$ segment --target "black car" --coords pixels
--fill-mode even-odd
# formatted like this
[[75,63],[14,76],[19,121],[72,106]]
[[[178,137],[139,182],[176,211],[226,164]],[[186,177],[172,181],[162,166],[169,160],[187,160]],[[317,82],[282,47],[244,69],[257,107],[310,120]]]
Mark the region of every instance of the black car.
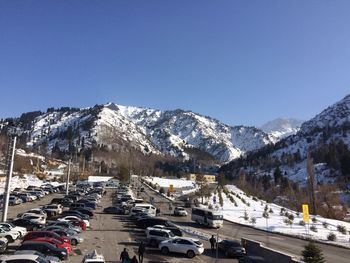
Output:
[[51,204],[62,204],[63,198],[54,198],[51,200]]
[[[77,211],[81,213],[89,216],[90,218],[94,216],[94,213],[90,210],[92,209],[84,208],[77,208],[72,211]],[[70,211],[73,209],[68,210]]]
[[111,206],[111,207],[104,208],[103,213],[112,214],[117,214],[122,215],[126,214],[126,210],[124,208]]
[[62,260],[66,260],[68,257],[67,250],[63,248],[58,248],[50,243],[44,242],[26,241],[22,243],[22,245],[16,250],[31,250],[38,251],[46,255],[57,257]]
[[218,243],[218,249],[219,251],[224,253],[226,257],[240,257],[245,256],[246,253],[245,250],[239,241],[233,240],[223,240],[219,242]]
[[239,259],[239,263],[267,263],[267,262],[263,257],[257,256],[245,256]]
[[16,226],[24,227],[29,231],[37,230],[42,228],[44,226],[42,225],[25,218],[16,218],[18,219],[14,219],[11,223]]
[[136,224],[138,225],[136,226],[146,229],[147,227],[151,227],[155,225],[160,225],[165,226],[165,229],[171,230],[172,233],[177,236],[181,236],[183,235],[181,230],[174,224],[172,222],[165,218],[155,217],[144,217],[146,218],[139,219]]
[[63,211],[61,215],[62,216],[76,216],[84,220],[89,220],[90,218],[89,216],[78,211],[74,210],[65,210],[67,211]]

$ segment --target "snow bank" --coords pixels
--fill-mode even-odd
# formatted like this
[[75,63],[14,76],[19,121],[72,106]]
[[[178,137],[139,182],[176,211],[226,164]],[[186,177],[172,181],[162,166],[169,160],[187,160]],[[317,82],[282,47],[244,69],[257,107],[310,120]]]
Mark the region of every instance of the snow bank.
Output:
[[[312,216],[312,218],[316,218],[315,222],[310,220],[310,224],[302,225],[299,223],[303,220],[302,213],[298,214],[298,213],[289,209],[248,196],[234,185],[227,185],[226,187],[235,203],[234,204],[225,193],[222,193],[223,201],[223,207],[219,208],[223,213],[224,219],[229,221],[249,226],[268,231],[306,238],[310,238],[321,241],[348,247],[350,248],[350,236],[349,232],[350,228],[350,223],[342,221],[329,219],[318,216]],[[336,241],[328,241],[327,238],[330,233],[336,234]],[[339,225],[345,227],[347,233],[343,234],[338,231],[338,230]],[[292,221],[287,220],[286,212],[294,217]],[[262,216],[267,206],[268,218]],[[210,198],[209,204],[213,205],[215,208],[218,204],[213,204],[213,198]],[[310,230],[314,228],[317,232]],[[215,200],[219,200],[218,195]],[[281,209],[284,210],[281,214]]]
[[146,177],[145,180],[146,181],[149,183],[155,184],[161,187],[169,188],[171,184],[175,188],[182,188],[188,190],[190,190],[196,188],[196,186],[195,182],[186,180],[184,179],[171,179],[156,177]]

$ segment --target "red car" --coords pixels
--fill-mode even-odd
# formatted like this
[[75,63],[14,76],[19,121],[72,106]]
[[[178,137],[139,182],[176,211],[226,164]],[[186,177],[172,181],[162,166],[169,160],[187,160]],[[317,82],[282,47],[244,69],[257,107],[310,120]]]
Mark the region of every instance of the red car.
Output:
[[61,242],[70,243],[70,238],[66,236],[61,236],[54,232],[50,231],[30,231],[32,232],[28,232],[23,238],[23,242],[26,241],[35,239],[40,238],[54,238],[61,241]]
[[46,237],[42,237],[40,238],[36,238],[31,240],[31,241],[42,242],[46,242],[51,244],[59,248],[63,248],[66,249],[68,254],[70,254],[72,252],[72,248],[71,244],[67,242],[63,242],[55,238]]
[[87,228],[87,227],[86,223],[82,220],[75,219],[72,219],[65,221],[68,222],[75,226],[76,226],[80,227],[84,232]]

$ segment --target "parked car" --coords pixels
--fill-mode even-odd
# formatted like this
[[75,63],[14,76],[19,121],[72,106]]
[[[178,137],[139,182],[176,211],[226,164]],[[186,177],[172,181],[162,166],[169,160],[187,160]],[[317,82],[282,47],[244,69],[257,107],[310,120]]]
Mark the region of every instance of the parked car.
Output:
[[1,256],[0,259],[1,263],[17,263],[21,262],[30,263],[50,263],[50,261],[43,257],[36,255],[20,255],[16,254],[18,255],[11,255]]
[[239,263],[267,263],[267,262],[263,257],[257,256],[245,256],[239,259]]
[[74,210],[86,215],[88,215],[90,218],[94,216],[93,210],[92,212],[90,209],[84,208],[78,208],[74,209]]
[[7,238],[0,238],[0,251],[1,253],[6,251],[8,245],[8,241]]
[[13,196],[13,195],[9,197],[9,205],[12,206],[22,204],[23,200],[22,202],[22,199],[21,199],[16,196]]
[[63,210],[63,208],[61,204],[48,204],[50,205],[45,205],[43,208],[43,209],[46,213],[50,213],[51,216],[53,216],[57,215],[62,214]]
[[168,254],[169,252],[173,252],[177,253],[186,254],[188,258],[192,258],[203,253],[204,249],[203,245],[199,240],[195,239],[182,237],[183,238],[178,238],[166,240],[161,242],[159,245],[159,249],[161,250],[162,254]]
[[46,259],[47,261],[48,259],[50,263],[53,263],[60,262],[60,259],[57,257],[51,256],[47,256],[42,253],[38,251],[32,250],[18,250],[16,251],[15,251],[14,255],[36,255]]
[[105,263],[105,260],[103,255],[102,254],[98,254],[96,250],[94,252],[86,254],[83,259],[82,263]]
[[157,247],[160,242],[165,240],[172,239],[176,237],[170,230],[164,229],[159,229],[150,227],[146,229],[146,236],[148,241],[151,246],[156,247]]
[[20,213],[19,218],[27,219],[35,223],[39,224],[44,225],[46,224],[46,220],[44,216],[32,213],[23,213],[25,214],[21,214]]
[[72,246],[76,246],[78,243],[82,243],[84,240],[83,238],[79,236],[79,234],[72,230],[59,228],[55,228],[57,229],[52,229],[51,231],[56,233],[57,234],[61,236],[66,236],[70,238],[70,242]]
[[241,242],[234,240],[229,240],[225,239],[217,243],[219,251],[224,253],[226,257],[241,257],[245,255],[246,253],[245,249],[241,244]]
[[70,222],[62,221],[50,221],[47,223],[47,227],[50,226],[61,226],[66,228],[71,229],[77,232],[77,233],[81,233],[82,231],[81,227],[75,226]]
[[72,248],[70,243],[70,239],[68,242],[64,242],[55,238],[49,237],[40,237],[32,240],[30,241],[38,242],[42,242],[49,243],[57,247],[58,248],[66,249],[68,254],[70,254],[72,252]]
[[114,214],[123,215],[125,214],[127,210],[125,210],[125,209],[121,207],[111,206],[112,207],[108,207],[104,208],[103,213],[110,214]]
[[18,239],[19,237],[19,232],[11,229],[6,229],[6,230],[2,228],[0,228],[0,237],[5,238],[7,239],[9,243],[11,243]]
[[43,237],[52,238],[58,239],[59,240],[63,242],[70,243],[71,241],[69,237],[67,236],[61,236],[56,233],[52,231],[48,231],[42,230],[40,231],[32,231],[23,237],[23,242],[26,241],[35,239]]
[[47,214],[43,209],[39,208],[35,208],[28,210],[27,213],[36,214],[42,216],[46,219],[47,218]]
[[178,236],[182,236],[182,232],[177,226],[167,219],[166,218],[152,217],[145,217],[147,218],[143,218],[137,221],[137,225],[140,227],[145,229],[146,228],[152,226],[152,227],[157,226],[163,226],[172,231],[174,235]]
[[62,218],[58,218],[58,221],[70,222],[71,223],[75,226],[77,226],[81,227],[81,229],[85,231],[90,225],[89,221],[88,220],[84,220],[76,216],[66,216]]
[[89,216],[78,211],[74,210],[66,210],[62,212],[61,216],[74,216],[78,217],[83,220],[89,220],[90,218]]
[[187,216],[188,214],[185,208],[183,207],[175,207],[174,211],[174,215],[177,216]]
[[27,241],[23,243],[16,249],[19,250],[35,250],[47,255],[58,257],[61,260],[66,260],[68,257],[67,249],[59,248],[51,244],[46,242],[31,241]]
[[8,229],[11,230],[17,231],[19,233],[19,237],[22,237],[27,234],[27,229],[25,227],[15,226],[14,224],[6,222],[2,222],[4,223],[0,223],[0,228],[2,228],[6,230]]
[[16,218],[18,219],[14,219],[11,223],[16,226],[24,227],[28,230],[26,231],[31,231],[35,230],[40,229],[43,227],[43,224],[41,224],[34,222],[31,220],[27,218]]

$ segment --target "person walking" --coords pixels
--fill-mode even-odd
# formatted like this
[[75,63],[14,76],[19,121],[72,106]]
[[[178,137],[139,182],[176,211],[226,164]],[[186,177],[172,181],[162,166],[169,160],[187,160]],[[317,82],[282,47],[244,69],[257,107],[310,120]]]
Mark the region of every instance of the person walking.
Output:
[[130,262],[131,263],[138,263],[138,261],[135,255],[134,255]]
[[143,261],[143,259],[145,251],[146,248],[144,243],[143,242],[142,240],[138,248],[138,251],[139,263],[142,263]]
[[213,234],[212,236],[209,240],[209,241],[211,245],[211,251],[213,255],[215,251],[216,240]]
[[121,263],[128,263],[130,259],[129,255],[126,248],[123,248],[125,249],[121,252],[120,257]]

